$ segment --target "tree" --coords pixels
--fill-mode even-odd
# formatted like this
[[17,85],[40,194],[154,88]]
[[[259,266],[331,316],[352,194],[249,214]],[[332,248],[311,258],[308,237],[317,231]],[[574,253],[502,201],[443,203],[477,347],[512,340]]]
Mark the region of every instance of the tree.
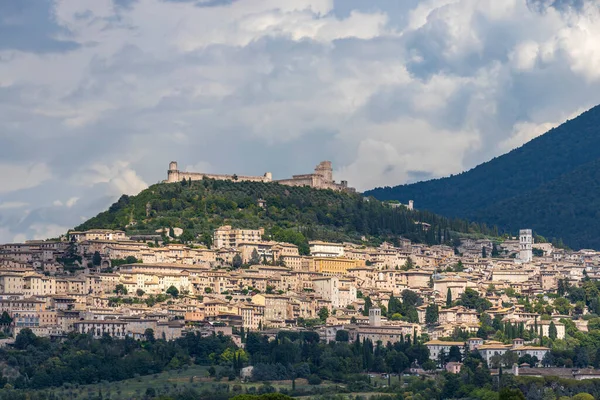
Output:
[[564,315],[568,315],[572,309],[572,306],[568,299],[564,297],[560,297],[556,299],[555,299],[553,304],[556,311],[560,314]]
[[417,293],[407,289],[404,289],[401,294],[404,307],[411,306],[418,306],[422,304],[422,300]]
[[553,340],[556,340],[557,336],[557,329],[555,324],[552,320],[549,326],[549,338]]
[[364,300],[365,302],[364,307],[362,313],[364,316],[368,316],[369,314],[369,310],[373,305],[371,300],[369,296],[366,296]]
[[435,362],[431,360],[428,360],[422,364],[422,368],[426,371],[431,371],[435,370],[437,366],[436,366]]
[[190,229],[185,229],[179,238],[181,243],[186,243],[193,242],[196,238],[192,231],[188,230]]
[[499,252],[496,244],[494,243],[493,243],[491,255],[492,258],[498,258],[499,256]]
[[438,364],[440,368],[445,368],[448,358],[445,349],[442,348],[438,355]]
[[459,302],[459,304],[464,306],[464,307],[472,309],[476,309],[480,313],[490,308],[491,304],[489,300],[480,297],[478,293],[474,290],[468,287],[461,295]]
[[319,376],[315,374],[313,374],[308,377],[308,383],[311,385],[320,385],[322,382],[321,378],[319,378]]
[[176,237],[175,232],[173,227],[170,227],[169,230],[169,237],[174,238]]
[[329,312],[327,308],[325,307],[323,307],[319,310],[318,315],[321,320],[321,321],[325,322],[326,320],[329,316]]
[[482,258],[487,258],[487,250],[485,246],[482,246]]
[[100,266],[102,261],[102,258],[99,251],[95,251],[92,258],[92,264],[95,266]]
[[208,248],[212,248],[213,242],[213,236],[209,233],[205,233],[201,236],[201,240]]
[[575,357],[573,360],[574,365],[577,367],[582,368],[586,368],[589,366],[590,362],[588,352],[585,347],[580,347],[576,350]]
[[568,282],[562,279],[559,279],[557,283],[557,293],[560,297],[564,296],[566,292],[568,289]]
[[136,295],[139,297],[141,297],[146,293],[141,289],[137,289],[136,291]]
[[240,254],[235,254],[232,261],[232,267],[236,269],[240,268],[242,266],[243,262],[242,258],[241,258]]
[[522,392],[518,389],[503,388],[500,392],[499,395],[498,399],[501,400],[526,400],[526,399]]
[[459,260],[454,267],[454,271],[457,272],[463,272],[464,270],[464,266],[461,260]]
[[448,308],[452,306],[452,295],[451,288],[448,288],[447,292],[446,307],[448,307]]
[[260,264],[260,257],[258,252],[256,248],[254,248],[251,254],[250,263],[250,264],[255,265]]
[[462,356],[460,348],[457,346],[451,346],[449,350],[448,357],[448,361],[453,362],[459,362],[462,360]]
[[349,340],[349,335],[348,331],[344,330],[338,330],[336,333],[336,341],[339,342],[348,342]]
[[454,374],[445,374],[445,382],[442,389],[442,399],[448,399],[455,398],[456,393],[458,392],[461,387],[461,383],[458,376]]
[[507,351],[501,356],[501,360],[502,364],[506,367],[512,367],[513,365],[514,364],[518,362],[518,358],[519,358],[517,353],[511,350]]
[[175,298],[179,296],[179,291],[175,286],[171,285],[166,291],[166,293],[170,295]]
[[11,325],[13,321],[13,318],[5,311],[3,311],[1,316],[0,317],[0,325]]
[[572,397],[571,400],[594,400],[594,396],[590,395],[592,394],[584,393],[579,393]]
[[28,328],[23,328],[17,335],[14,343],[14,347],[19,350],[24,350],[31,345],[35,346],[38,340],[37,336]]
[[439,309],[437,304],[432,303],[427,306],[425,316],[425,322],[430,325],[437,323],[439,318]]
[[127,290],[123,284],[117,284],[115,288],[115,293],[118,295],[127,295]]
[[154,330],[150,328],[147,328],[144,333],[144,335],[147,341],[152,342],[154,342],[155,341]]
[[388,312],[388,316],[390,316],[401,311],[402,305],[398,299],[393,296],[393,294],[392,293],[388,302],[388,306],[387,310]]

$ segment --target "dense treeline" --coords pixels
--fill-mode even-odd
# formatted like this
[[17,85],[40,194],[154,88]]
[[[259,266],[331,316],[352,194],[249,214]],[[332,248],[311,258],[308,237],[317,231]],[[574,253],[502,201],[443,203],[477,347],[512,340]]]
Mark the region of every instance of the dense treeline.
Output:
[[[54,342],[34,336],[29,330],[23,330],[17,337],[14,348],[1,349],[0,359],[4,360],[3,370],[14,378],[1,378],[0,399],[38,399],[53,400],[59,398],[56,391],[43,389],[66,385],[111,382],[168,370],[176,371],[190,364],[211,365],[208,372],[217,379],[227,377],[229,382],[235,381],[243,366],[254,365],[251,379],[262,383],[257,393],[272,393],[271,397],[240,393],[240,387],[233,389],[226,383],[209,386],[198,390],[190,388],[168,396],[158,396],[153,388],[146,390],[144,399],[182,400],[202,398],[225,399],[238,394],[240,399],[286,399],[281,393],[297,396],[320,393],[323,399],[338,399],[326,393],[346,393],[379,392],[390,395],[378,399],[419,400],[466,399],[493,400],[526,399],[541,399],[587,399],[582,393],[588,393],[595,398],[600,398],[600,381],[577,381],[554,378],[539,379],[516,377],[500,372],[500,376],[493,377],[486,363],[477,352],[461,352],[454,345],[445,361],[461,361],[463,366],[459,374],[440,373],[430,377],[405,376],[405,372],[414,365],[419,365],[428,370],[436,369],[437,364],[429,359],[429,350],[410,334],[393,344],[374,343],[369,340],[348,341],[348,335],[338,335],[337,341],[327,343],[320,341],[317,332],[279,332],[272,340],[260,333],[240,332],[246,349],[237,348],[228,338],[216,335],[204,338],[193,334],[172,342],[153,339],[149,333],[149,341],[139,342],[131,339],[113,340],[107,337],[95,341],[86,335],[72,335],[62,342]],[[273,394],[277,390],[268,381],[289,380],[291,385],[280,389],[280,395]],[[295,380],[305,378],[315,390],[295,389]],[[317,389],[325,379],[340,386]],[[385,384],[375,381],[373,373],[384,373]],[[101,393],[90,398],[103,398]]]
[[476,219],[485,221],[514,229],[517,225],[529,227],[539,232],[543,232],[546,237],[562,238],[571,248],[589,248],[600,249],[600,184],[600,160],[596,160],[564,175],[531,191],[511,199],[502,201],[492,205],[471,216]]
[[[427,348],[409,335],[394,344],[389,344],[374,343],[367,339],[350,343],[346,340],[341,342],[326,343],[320,342],[318,334],[314,332],[280,332],[274,340],[270,341],[266,337],[256,333],[249,334],[246,340],[246,350],[250,357],[250,361],[260,367],[253,374],[254,378],[259,381],[273,379],[292,379],[296,377],[307,377],[311,374],[316,374],[319,378],[341,382],[346,382],[349,375],[361,373],[365,371],[399,373],[404,371],[415,361],[420,364],[428,363],[429,357],[429,352]],[[275,376],[266,376],[266,374],[278,374]]]
[[[158,229],[165,228],[165,237],[175,226],[184,230],[181,240],[190,241],[198,237],[209,243],[212,230],[219,226],[226,224],[242,228],[267,228],[267,234],[276,240],[286,241],[299,245],[303,251],[307,251],[307,240],[319,239],[340,241],[345,240],[360,241],[363,235],[376,240],[392,239],[401,235],[414,241],[430,243],[450,243],[457,238],[457,233],[468,233],[498,236],[496,229],[462,220],[445,218],[426,211],[411,211],[403,207],[393,208],[374,199],[365,199],[358,194],[351,194],[305,187],[288,187],[273,183],[241,182],[205,180],[201,181],[153,185],[136,196],[123,196],[106,211],[89,220],[75,229],[80,230],[96,228],[123,229],[134,220],[136,225],[128,229],[128,234],[153,233]],[[266,208],[258,206],[258,199],[266,200]],[[429,223],[429,227],[415,222]]]
[[600,156],[600,105],[567,122],[517,149],[458,175],[408,185],[380,188],[365,192],[380,199],[406,201],[414,199],[419,208],[431,210],[442,215],[460,217],[495,224],[505,230],[515,232],[522,227],[532,227],[548,238],[562,238],[569,247],[578,248],[587,247],[600,248],[600,226],[598,218],[600,188],[599,184]]
[[13,373],[6,376],[17,375],[16,380],[0,375],[0,388],[8,382],[16,388],[42,388],[61,385],[65,383],[90,384],[102,381],[117,381],[131,378],[137,375],[149,375],[169,369],[176,369],[192,362],[199,364],[208,364],[212,362],[210,354],[219,356],[236,347],[228,337],[216,336],[205,338],[192,334],[175,341],[153,340],[141,342],[132,339],[116,340],[107,336],[97,341],[86,335],[72,334],[63,342],[37,337],[28,329],[23,329],[16,338],[14,348],[0,348],[0,358]]

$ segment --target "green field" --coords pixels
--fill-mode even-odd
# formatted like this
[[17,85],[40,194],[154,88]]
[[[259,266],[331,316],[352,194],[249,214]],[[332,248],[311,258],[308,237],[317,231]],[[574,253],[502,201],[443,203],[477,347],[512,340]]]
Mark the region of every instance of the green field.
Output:
[[[157,397],[164,396],[171,396],[192,389],[200,393],[204,391],[209,398],[209,392],[229,393],[233,396],[239,393],[258,392],[266,385],[272,386],[276,391],[292,389],[292,381],[256,382],[243,382],[239,380],[230,381],[226,378],[219,380],[209,377],[207,366],[189,366],[191,367],[179,370],[173,370],[154,375],[142,376],[118,382],[105,382],[89,385],[72,385],[68,384],[57,388],[51,388],[39,391],[38,394],[45,393],[50,398],[80,400],[99,399],[126,400],[151,398],[146,395],[149,388],[154,390],[153,394]],[[316,388],[308,384],[305,379],[296,379],[296,390],[312,391]],[[324,382],[317,388],[326,390],[335,388],[335,383]]]

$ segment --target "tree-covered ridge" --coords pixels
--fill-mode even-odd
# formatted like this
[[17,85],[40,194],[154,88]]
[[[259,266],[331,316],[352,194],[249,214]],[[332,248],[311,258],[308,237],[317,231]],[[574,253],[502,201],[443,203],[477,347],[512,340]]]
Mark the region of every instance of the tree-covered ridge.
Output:
[[[183,240],[190,240],[197,236],[208,238],[216,227],[227,225],[242,228],[254,228],[265,227],[273,239],[299,244],[311,239],[360,241],[363,236],[375,241],[403,236],[414,241],[433,244],[449,242],[460,233],[472,233],[496,236],[498,230],[462,220],[445,218],[426,211],[411,211],[403,207],[394,208],[373,198],[365,199],[361,195],[306,187],[290,187],[271,183],[219,181],[208,180],[154,185],[135,196],[123,196],[106,211],[75,228],[81,230],[98,228],[127,230],[128,234],[155,233],[156,229],[175,227],[184,229]],[[257,204],[260,198],[266,202],[265,209]],[[431,225],[415,224],[420,222]]]
[[473,217],[502,226],[515,226],[519,220],[522,225],[542,233],[547,237],[562,237],[571,248],[589,248],[600,249],[600,176],[600,159],[584,165],[562,176],[531,191],[511,199],[504,200],[480,211]]
[[592,109],[518,148],[502,156],[480,165],[473,169],[455,176],[407,185],[374,189],[365,193],[383,200],[399,200],[403,202],[413,199],[418,207],[444,215],[470,219],[498,225],[502,229],[514,232],[520,228],[531,227],[547,237],[562,237],[570,247],[599,247],[600,227],[595,218],[598,208],[595,199],[599,197],[600,191],[596,178],[600,157],[600,105]]

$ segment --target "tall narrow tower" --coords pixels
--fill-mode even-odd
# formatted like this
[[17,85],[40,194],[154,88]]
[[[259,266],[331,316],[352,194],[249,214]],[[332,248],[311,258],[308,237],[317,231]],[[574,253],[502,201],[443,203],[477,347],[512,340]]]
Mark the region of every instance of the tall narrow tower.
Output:
[[320,175],[325,183],[329,183],[333,182],[332,165],[333,164],[329,161],[322,161],[315,169],[315,174]]
[[522,262],[531,262],[533,258],[533,252],[532,254],[533,244],[533,237],[531,229],[520,229],[519,247],[520,245],[519,260]]
[[375,307],[374,309],[373,307],[369,309],[369,325],[377,327],[381,326],[381,309]]
[[176,161],[172,161],[169,165],[168,175],[167,182],[179,182],[179,174],[178,165]]

